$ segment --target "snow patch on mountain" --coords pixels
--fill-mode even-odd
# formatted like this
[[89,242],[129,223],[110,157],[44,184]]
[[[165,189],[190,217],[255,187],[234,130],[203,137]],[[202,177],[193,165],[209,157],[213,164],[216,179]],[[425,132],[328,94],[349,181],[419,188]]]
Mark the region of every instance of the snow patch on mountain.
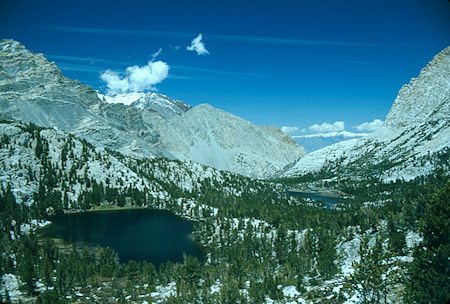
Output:
[[97,94],[100,99],[105,101],[109,103],[120,103],[126,105],[132,105],[137,108],[141,110],[152,110],[159,113],[163,116],[167,118],[176,115],[180,115],[185,112],[191,108],[191,106],[178,100],[172,99],[164,95],[153,92],[136,92],[124,93],[111,96],[109,95],[104,95],[99,92]]

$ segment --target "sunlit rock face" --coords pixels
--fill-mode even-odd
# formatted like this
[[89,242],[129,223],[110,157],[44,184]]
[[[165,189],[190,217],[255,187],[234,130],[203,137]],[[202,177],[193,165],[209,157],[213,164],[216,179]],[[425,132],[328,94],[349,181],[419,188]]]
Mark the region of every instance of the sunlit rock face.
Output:
[[417,78],[412,78],[410,82],[401,88],[397,97],[385,120],[386,126],[392,128],[405,128],[409,126],[414,126],[431,121],[442,120],[448,120],[450,115],[450,47],[448,47],[436,55],[422,70]]
[[253,177],[262,178],[270,177],[287,165],[295,161],[305,154],[304,149],[296,144],[292,139],[274,127],[258,127],[240,118],[205,104],[192,108],[187,104],[153,92],[143,93],[132,93],[109,96],[102,95],[91,87],[65,77],[53,62],[48,62],[44,56],[27,50],[22,44],[13,40],[0,40],[0,119],[35,123],[40,126],[51,127],[77,135],[95,145],[118,151],[126,155],[137,157],[147,157],[162,156],[183,160],[188,160]]

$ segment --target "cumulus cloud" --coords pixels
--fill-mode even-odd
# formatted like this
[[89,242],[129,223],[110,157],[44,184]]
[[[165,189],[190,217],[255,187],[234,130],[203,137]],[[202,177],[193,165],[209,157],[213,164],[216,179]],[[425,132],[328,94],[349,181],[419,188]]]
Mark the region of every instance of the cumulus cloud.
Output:
[[[162,61],[149,61],[147,65],[140,67],[136,65],[132,66],[126,68],[125,73],[121,74],[117,72],[109,70],[106,71],[100,75],[101,79],[106,82],[107,89],[107,93],[111,95],[130,92],[137,92],[154,89],[154,85],[161,82],[168,77],[168,73],[170,68],[168,64]],[[153,55],[154,58],[161,52],[159,51]]]
[[197,52],[198,55],[205,55],[209,54],[209,52],[205,47],[204,43],[202,41],[202,34],[199,34],[197,37],[192,40],[191,45],[186,47],[187,50]]
[[128,92],[129,88],[129,82],[127,78],[121,78],[118,73],[110,70],[106,71],[100,75],[100,77],[106,84],[108,89],[108,93],[111,94],[115,94],[119,93]]
[[311,131],[321,133],[328,132],[332,132],[343,131],[345,127],[345,125],[343,121],[337,121],[332,124],[328,123],[316,124],[310,126],[309,129]]
[[378,119],[375,119],[371,122],[366,122],[359,125],[355,127],[358,131],[362,131],[373,132],[377,130],[382,127],[384,122],[382,120]]
[[298,127],[283,126],[282,128],[281,126],[281,131],[287,134],[289,134],[294,133],[298,131]]

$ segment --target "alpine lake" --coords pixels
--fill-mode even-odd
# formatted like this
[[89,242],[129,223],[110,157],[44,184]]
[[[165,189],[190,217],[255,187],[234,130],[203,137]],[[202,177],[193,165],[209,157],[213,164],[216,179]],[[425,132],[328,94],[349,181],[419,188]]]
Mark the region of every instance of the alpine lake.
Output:
[[51,224],[38,230],[44,236],[62,241],[66,244],[73,244],[79,248],[87,247],[92,248],[98,245],[112,248],[118,253],[120,262],[126,262],[130,260],[150,262],[157,266],[169,260],[173,262],[183,261],[183,253],[195,256],[201,260],[205,259],[205,253],[201,245],[195,242],[192,237],[193,223],[175,215],[168,211],[151,209],[138,208],[129,209],[60,214],[50,217]]
[[[65,245],[72,244],[79,248],[87,247],[92,249],[98,245],[105,247],[111,247],[118,253],[120,262],[126,262],[130,260],[150,262],[157,266],[168,261],[177,262],[182,262],[184,253],[197,257],[200,261],[205,259],[205,252],[201,245],[193,240],[192,236],[193,228],[193,223],[165,210],[136,208],[130,209],[107,210],[60,214],[50,217],[51,224],[38,230],[42,236],[62,241]],[[289,192],[287,194],[324,202],[327,208],[337,203],[340,198],[311,193],[297,192]]]
[[342,200],[342,198],[335,195],[329,195],[318,193],[295,191],[286,190],[286,194],[303,198],[308,198],[314,201],[318,202],[322,202],[324,203],[326,208],[330,208]]

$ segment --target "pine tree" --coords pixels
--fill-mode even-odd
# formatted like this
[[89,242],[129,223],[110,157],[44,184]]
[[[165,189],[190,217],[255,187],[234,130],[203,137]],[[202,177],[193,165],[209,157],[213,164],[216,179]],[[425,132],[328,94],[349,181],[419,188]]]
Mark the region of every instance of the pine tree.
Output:
[[19,273],[21,280],[24,284],[25,291],[31,295],[35,294],[36,275],[35,266],[37,258],[37,250],[35,241],[32,234],[29,236],[22,236],[21,239],[22,242],[20,250],[21,255],[19,257]]
[[376,237],[374,246],[369,246],[370,235],[364,235],[361,240],[359,253],[360,257],[360,261],[354,264],[355,271],[350,278],[350,283],[352,287],[352,290],[358,290],[362,303],[366,304],[373,303],[386,303],[386,297],[391,280],[388,276],[388,272],[389,264],[387,263],[388,257],[383,248],[383,239],[379,236]]
[[406,302],[411,303],[447,303],[450,299],[450,268],[448,258],[450,255],[449,233],[450,229],[450,184],[448,181],[444,188],[437,192],[426,205],[425,213],[420,223],[420,230],[423,236],[423,241],[415,250],[413,254],[414,259],[409,269],[409,279],[407,283],[405,298]]
[[37,158],[41,158],[41,156],[43,152],[43,147],[40,135],[38,134],[36,138],[35,154]]
[[201,267],[200,263],[196,257],[189,255],[183,254],[183,258],[184,262],[183,262],[185,273],[185,279],[189,284],[194,285],[199,280],[201,275],[200,273]]
[[97,248],[98,253],[99,251],[99,256],[97,262],[99,266],[100,270],[100,275],[104,277],[112,277],[114,273],[114,269],[117,267],[118,263],[118,259],[115,252],[114,252],[112,248],[108,247],[106,248]]
[[406,245],[405,234],[404,230],[399,227],[402,225],[399,225],[400,217],[395,215],[391,213],[389,213],[387,223],[387,230],[389,237],[389,244],[393,252],[400,254],[402,254]]
[[318,234],[317,249],[316,248],[317,256],[317,269],[321,276],[326,279],[330,279],[337,271],[337,267],[334,260],[337,260],[336,245],[336,237],[330,232],[324,229],[318,228],[319,232]]

